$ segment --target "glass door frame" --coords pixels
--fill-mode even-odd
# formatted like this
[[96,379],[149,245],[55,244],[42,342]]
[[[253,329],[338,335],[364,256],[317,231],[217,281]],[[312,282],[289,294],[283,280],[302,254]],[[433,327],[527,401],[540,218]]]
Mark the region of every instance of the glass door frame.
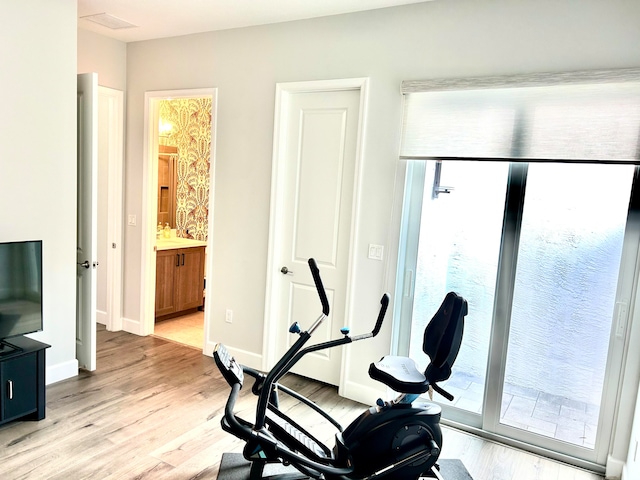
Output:
[[[615,302],[616,309],[612,314],[612,321],[596,441],[594,449],[574,445],[500,423],[501,407],[518,250],[528,167],[526,162],[511,162],[509,171],[499,263],[482,413],[478,414],[442,404],[444,423],[530,451],[596,471],[603,472],[611,444],[624,363],[632,298],[638,273],[636,268],[640,246],[639,228],[632,224],[637,221],[640,210],[640,166],[635,167],[631,192],[631,202],[627,216]],[[396,328],[393,333],[394,353],[402,355],[408,352],[418,250],[418,243],[426,167],[426,161],[408,161],[405,184],[405,206],[403,210],[396,289],[401,299],[395,305]]]

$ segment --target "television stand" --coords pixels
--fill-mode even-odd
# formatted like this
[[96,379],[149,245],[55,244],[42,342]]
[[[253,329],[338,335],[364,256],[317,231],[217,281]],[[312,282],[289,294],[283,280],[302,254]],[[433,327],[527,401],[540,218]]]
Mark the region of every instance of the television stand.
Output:
[[6,341],[2,340],[1,342],[0,340],[0,357],[14,353],[22,351],[22,349],[21,348]]
[[23,418],[27,419],[40,420],[45,417],[45,350],[51,346],[27,337],[22,336],[12,338],[8,350],[5,341],[2,349],[7,351],[0,354],[0,425],[15,420]]

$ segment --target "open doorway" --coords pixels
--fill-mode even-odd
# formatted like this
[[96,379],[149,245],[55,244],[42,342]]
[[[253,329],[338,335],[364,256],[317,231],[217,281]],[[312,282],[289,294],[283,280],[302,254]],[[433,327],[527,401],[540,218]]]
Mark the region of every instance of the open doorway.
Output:
[[142,335],[154,334],[170,340],[204,349],[208,330],[208,318],[206,296],[206,277],[210,262],[207,251],[211,234],[214,172],[216,89],[211,89],[149,92],[145,95],[147,107],[145,118],[145,175],[143,219],[143,299],[141,317]]

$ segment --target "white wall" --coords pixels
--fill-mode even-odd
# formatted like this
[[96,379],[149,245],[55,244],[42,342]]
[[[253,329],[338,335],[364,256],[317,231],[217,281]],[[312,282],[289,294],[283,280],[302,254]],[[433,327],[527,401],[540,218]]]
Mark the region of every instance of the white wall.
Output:
[[98,73],[98,81],[99,85],[123,91],[126,91],[126,54],[127,44],[123,42],[103,36],[87,30],[81,29],[77,29],[77,40],[78,44],[77,53],[77,73]]
[[[210,87],[218,87],[217,163],[214,205],[213,272],[208,274],[208,301],[212,302],[213,339],[261,356],[262,348],[275,85],[280,82],[359,77],[370,77],[369,113],[364,152],[363,187],[356,234],[354,303],[359,313],[351,320],[353,333],[369,329],[382,290],[392,290],[395,271],[395,243],[397,239],[397,158],[401,120],[401,80],[619,68],[640,66],[640,3],[635,0],[580,0],[531,0],[515,2],[504,0],[447,0],[361,13],[127,44],[127,129],[125,214],[142,215],[144,96],[145,91]],[[140,227],[125,227],[125,280],[124,317],[140,321],[140,273],[141,234]],[[346,377],[356,386],[374,386],[366,377],[367,364],[389,350],[391,325],[389,321],[376,340],[353,345]],[[628,419],[636,390],[623,394],[626,408],[613,450],[615,458],[626,458],[629,433]],[[384,263],[366,259],[368,243],[387,245]],[[224,323],[225,308],[234,310],[234,324]],[[630,379],[637,384],[637,371]]]
[[51,345],[46,354],[48,383],[78,374],[75,357],[76,198],[76,0],[29,0],[28,2],[4,1],[0,3],[0,17],[3,25],[0,31],[0,104],[2,108],[0,135],[2,154],[0,158],[0,241],[43,239],[43,289],[44,331],[33,337]]

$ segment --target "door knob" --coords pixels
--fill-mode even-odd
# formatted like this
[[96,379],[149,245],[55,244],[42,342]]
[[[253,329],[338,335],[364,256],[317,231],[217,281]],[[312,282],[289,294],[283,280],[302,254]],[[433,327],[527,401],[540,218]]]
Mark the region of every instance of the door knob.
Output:
[[286,266],[283,266],[280,271],[281,271],[281,273],[286,275],[287,274],[293,274],[293,272],[289,270]]
[[90,269],[90,264],[88,260],[86,260],[82,263],[76,263],[79,265],[83,267],[88,269],[89,267]]

